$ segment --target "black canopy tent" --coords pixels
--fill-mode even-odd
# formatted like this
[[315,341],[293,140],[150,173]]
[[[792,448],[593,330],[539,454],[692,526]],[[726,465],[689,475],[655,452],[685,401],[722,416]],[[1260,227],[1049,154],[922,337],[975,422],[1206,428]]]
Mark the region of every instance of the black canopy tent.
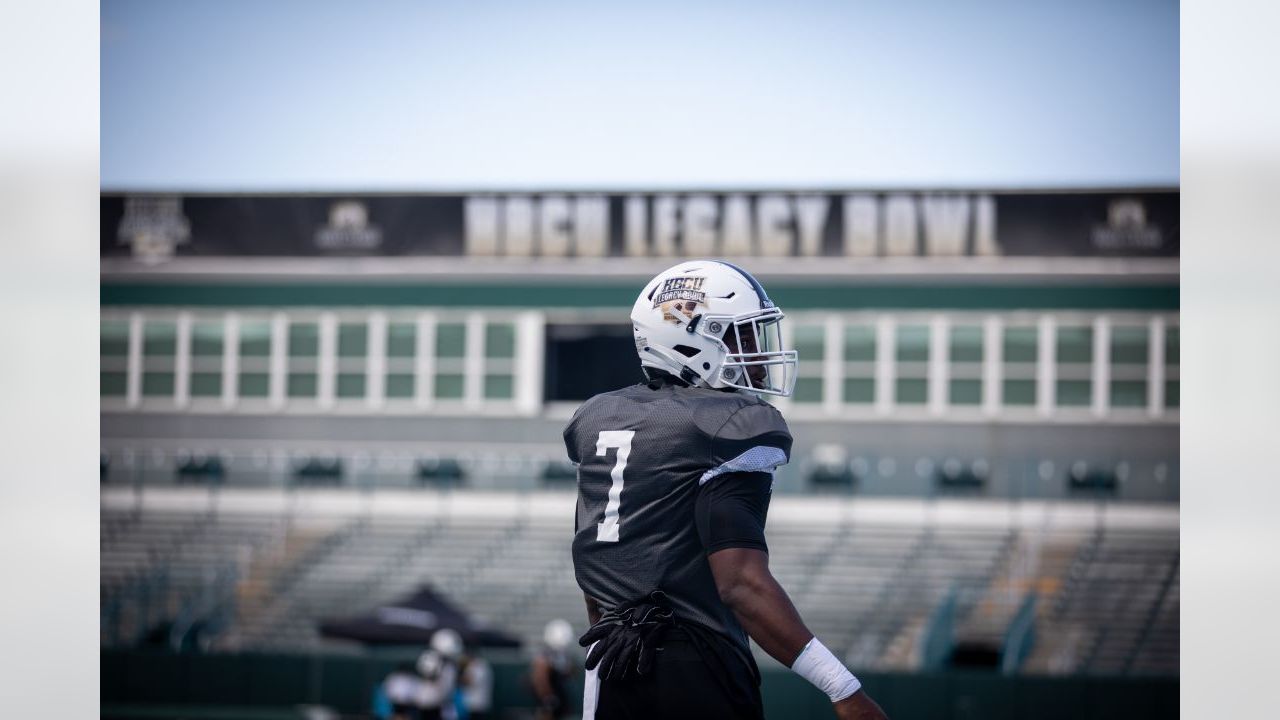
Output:
[[429,586],[422,586],[415,592],[394,602],[377,608],[367,614],[345,618],[324,619],[319,624],[320,634],[325,637],[354,640],[369,645],[427,645],[435,631],[444,628],[449,628],[459,633],[466,644],[474,646],[515,648],[522,644],[517,637],[503,631],[489,628],[472,618],[440,595]]

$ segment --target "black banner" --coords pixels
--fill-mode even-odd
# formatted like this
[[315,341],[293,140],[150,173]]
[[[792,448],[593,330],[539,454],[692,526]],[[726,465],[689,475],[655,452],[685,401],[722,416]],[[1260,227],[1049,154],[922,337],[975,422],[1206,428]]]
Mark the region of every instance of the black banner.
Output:
[[793,193],[536,193],[528,194],[223,196],[213,195],[103,194],[101,198],[101,256],[134,258],[156,263],[172,257],[428,256],[597,258],[604,257],[1004,257],[1177,257],[1179,253],[1179,193],[1168,191],[1053,193],[913,193],[909,192]]

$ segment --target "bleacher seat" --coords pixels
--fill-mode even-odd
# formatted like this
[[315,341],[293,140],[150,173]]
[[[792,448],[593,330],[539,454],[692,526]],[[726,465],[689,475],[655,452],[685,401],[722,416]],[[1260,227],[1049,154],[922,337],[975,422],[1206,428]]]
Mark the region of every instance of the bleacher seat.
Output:
[[[103,643],[130,642],[152,627],[190,609],[231,606],[230,625],[212,640],[216,649],[298,650],[334,645],[317,634],[318,619],[365,611],[429,582],[482,621],[535,642],[549,618],[565,618],[581,629],[584,607],[570,558],[573,517],[567,498],[562,512],[534,512],[520,503],[468,512],[439,511],[427,516],[361,512],[167,511],[103,508],[101,528]],[[954,588],[969,588],[957,617],[969,640],[990,640],[1009,620],[992,598],[1021,599],[1029,588],[1040,592],[1035,648],[1023,666],[1025,672],[1176,673],[1178,644],[1178,543],[1176,530],[1117,527],[1053,534],[994,520],[958,524],[929,521],[877,520],[771,512],[768,533],[772,568],[810,626],[847,664],[864,669],[912,669],[919,661],[916,645],[930,613]]]

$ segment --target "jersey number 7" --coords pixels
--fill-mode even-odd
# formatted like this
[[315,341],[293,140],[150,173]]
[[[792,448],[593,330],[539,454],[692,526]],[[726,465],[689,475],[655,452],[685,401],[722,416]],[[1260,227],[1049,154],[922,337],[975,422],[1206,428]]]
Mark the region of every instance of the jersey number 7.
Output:
[[597,541],[608,542],[619,542],[619,516],[621,496],[624,484],[624,475],[635,431],[629,430],[615,430],[613,431],[600,431],[596,447],[596,456],[606,456],[609,448],[617,449],[615,464],[610,474],[611,484],[602,522],[597,525]]

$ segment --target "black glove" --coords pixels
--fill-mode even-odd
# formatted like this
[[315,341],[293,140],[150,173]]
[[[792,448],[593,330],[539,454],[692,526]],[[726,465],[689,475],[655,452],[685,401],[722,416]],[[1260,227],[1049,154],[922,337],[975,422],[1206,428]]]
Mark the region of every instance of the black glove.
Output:
[[598,675],[602,680],[614,677],[625,677],[633,667],[637,674],[644,675],[651,670],[655,653],[666,633],[674,623],[674,612],[667,603],[666,594],[659,590],[653,592],[643,601],[607,614],[580,638],[579,642],[584,648],[596,643],[587,656],[585,666],[587,670],[599,669]]

